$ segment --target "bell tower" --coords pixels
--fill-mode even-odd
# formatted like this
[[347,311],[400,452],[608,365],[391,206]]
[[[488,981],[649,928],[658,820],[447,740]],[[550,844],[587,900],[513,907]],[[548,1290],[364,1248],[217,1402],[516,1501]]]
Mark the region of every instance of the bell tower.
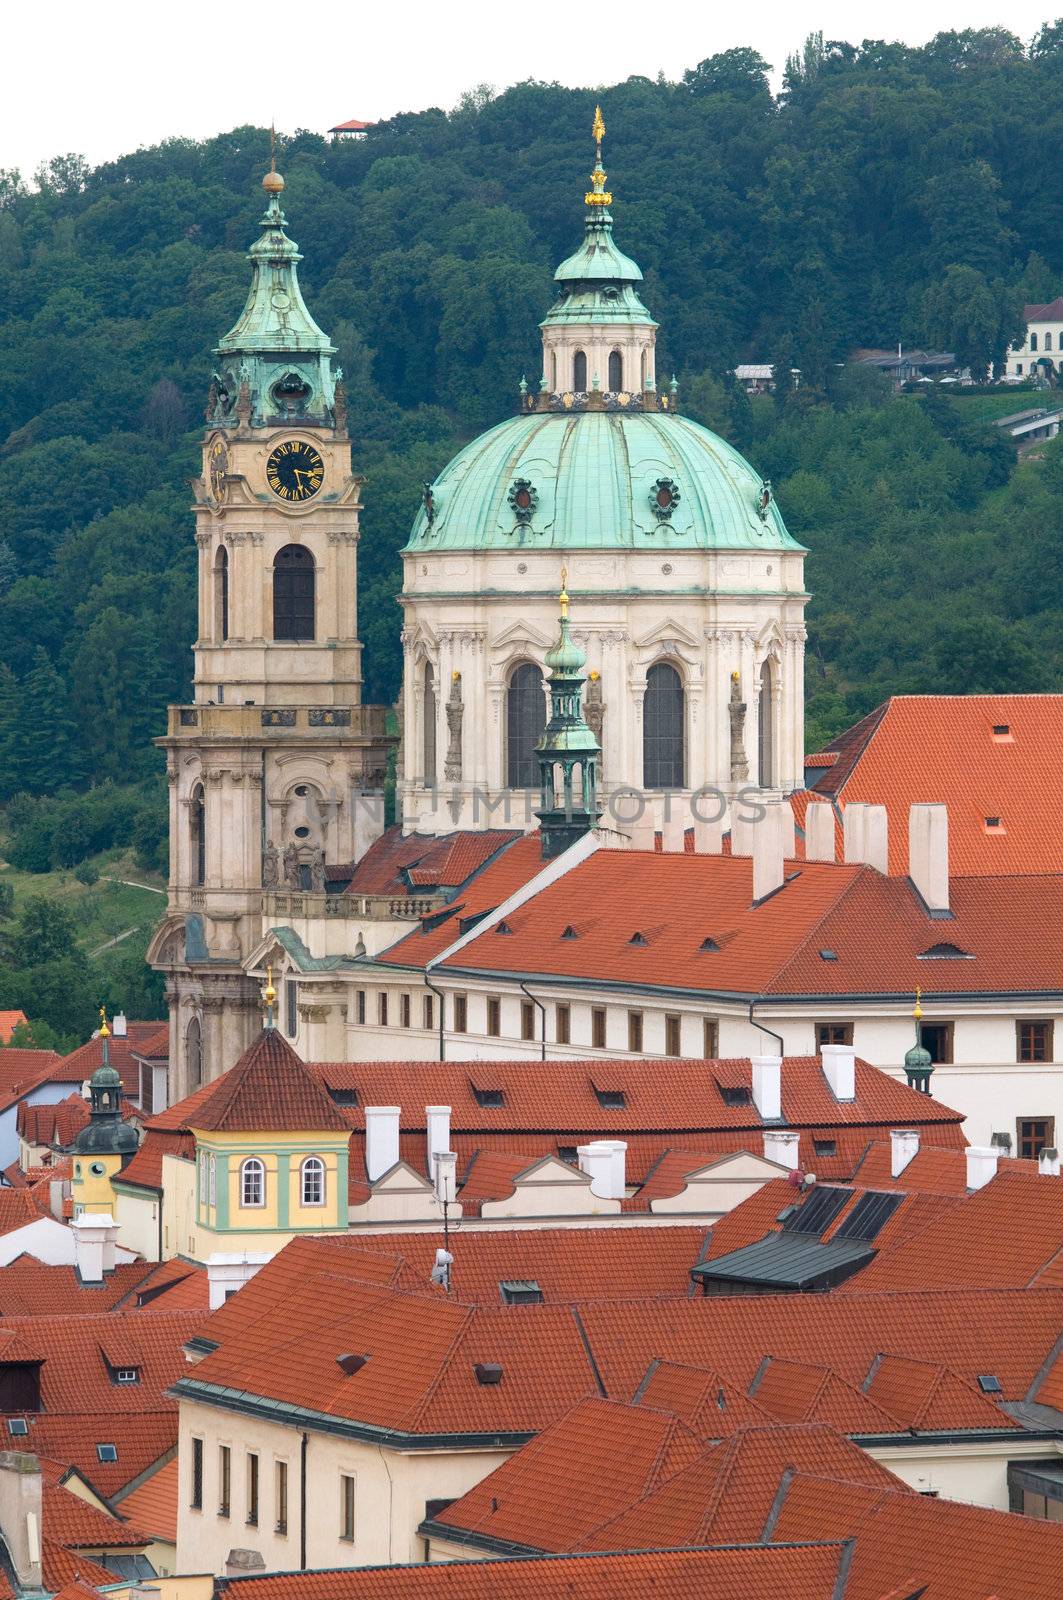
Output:
[[170,708],[166,738],[170,803],[169,913],[148,954],[169,977],[171,1100],[226,1071],[251,1042],[258,1027],[258,987],[244,974],[243,961],[270,922],[270,897],[282,891],[303,894],[302,916],[322,915],[330,865],[355,861],[383,826],[382,787],[390,745],[383,708],[362,705],[361,645],[357,635],[357,563],[361,478],[353,472],[341,372],[332,365],[336,351],[306,307],[297,277],[298,248],[288,236],[281,201],[284,183],[273,162],[262,183],[267,197],[261,235],[251,248],[252,280],[244,311],[214,351],[216,365],[207,402],[202,475],[194,484],[199,597],[193,705]]

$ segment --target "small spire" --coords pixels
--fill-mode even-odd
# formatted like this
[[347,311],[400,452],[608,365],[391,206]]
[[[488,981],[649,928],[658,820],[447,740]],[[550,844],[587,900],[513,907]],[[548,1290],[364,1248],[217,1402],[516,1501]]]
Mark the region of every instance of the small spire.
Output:
[[101,1006],[99,1010],[100,1020],[99,1036],[102,1041],[101,1065],[107,1068],[110,1064],[109,1043],[111,1031],[108,1025],[105,1006]]
[[602,167],[602,154],[601,147],[605,132],[605,125],[599,104],[596,108],[592,131],[596,146],[596,154],[595,167],[591,174],[592,190],[585,194],[585,204],[589,207],[608,207],[612,202],[612,195],[605,190],[607,175]]
[[267,966],[267,985],[263,992],[263,998],[266,1008],[266,1013],[264,1027],[267,1032],[274,1029],[274,1007],[277,996],[277,992],[273,984],[272,973],[272,964]]
[[921,1004],[921,988],[917,986],[915,993],[915,1007],[913,1013],[913,1018],[917,1023],[921,1022],[923,1014]]
[[569,596],[567,590],[568,573],[567,568],[563,567],[561,571],[561,590],[559,598],[562,619],[568,619]]
[[279,194],[284,188],[284,178],[276,171],[276,143],[275,124],[271,121],[270,136],[270,167],[269,171],[262,180],[262,186],[270,196]]

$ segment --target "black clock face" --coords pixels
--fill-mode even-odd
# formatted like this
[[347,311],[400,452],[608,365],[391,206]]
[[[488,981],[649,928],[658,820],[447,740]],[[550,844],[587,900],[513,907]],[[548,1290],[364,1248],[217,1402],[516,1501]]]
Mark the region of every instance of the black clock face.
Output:
[[310,499],[320,490],[323,480],[323,460],[315,448],[304,441],[290,440],[279,444],[271,453],[267,462],[267,477],[270,489],[282,500],[300,502]]

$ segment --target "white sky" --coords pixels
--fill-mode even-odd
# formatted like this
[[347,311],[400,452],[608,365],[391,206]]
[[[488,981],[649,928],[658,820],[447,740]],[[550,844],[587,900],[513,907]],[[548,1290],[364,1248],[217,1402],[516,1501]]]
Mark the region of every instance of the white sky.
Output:
[[4,8],[2,39],[5,85],[0,101],[0,167],[19,167],[28,178],[42,159],[75,150],[97,163],[173,135],[204,137],[243,123],[321,130],[350,117],[374,120],[435,105],[451,109],[464,89],[484,81],[502,87],[529,77],[576,85],[613,83],[635,73],[673,77],[710,54],[741,44],[756,48],[780,72],[786,56],[813,29],[857,43],[864,37],[923,42],[937,31],[1003,24],[1026,41],[1063,6],[1042,0],[775,0],[750,9],[698,0],[666,0],[657,7],[642,0],[445,0],[235,0],[208,0],[180,7],[157,0],[16,0]]

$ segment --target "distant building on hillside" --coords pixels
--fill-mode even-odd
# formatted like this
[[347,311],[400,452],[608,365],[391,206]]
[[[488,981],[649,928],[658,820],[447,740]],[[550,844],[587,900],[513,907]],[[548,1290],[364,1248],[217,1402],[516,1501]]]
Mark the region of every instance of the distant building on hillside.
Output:
[[[753,363],[737,365],[734,369],[734,377],[745,389],[748,394],[755,395],[774,392],[774,364]],[[800,369],[792,367],[791,371],[794,388],[799,387],[801,379]]]
[[905,384],[921,380],[930,380],[957,373],[956,357],[953,353],[930,351],[920,349],[906,350],[899,344],[895,351],[875,348],[857,348],[850,353],[849,359],[852,364],[871,367],[884,373],[898,390]]
[[1024,309],[1026,335],[1023,344],[1012,346],[1007,363],[1007,373],[1012,376],[1026,377],[1040,373],[1047,377],[1063,368],[1063,296],[1058,296],[1047,304],[1025,304]]
[[376,124],[370,122],[363,121],[356,119],[350,119],[332,127],[327,131],[335,136],[350,136],[359,137]]

